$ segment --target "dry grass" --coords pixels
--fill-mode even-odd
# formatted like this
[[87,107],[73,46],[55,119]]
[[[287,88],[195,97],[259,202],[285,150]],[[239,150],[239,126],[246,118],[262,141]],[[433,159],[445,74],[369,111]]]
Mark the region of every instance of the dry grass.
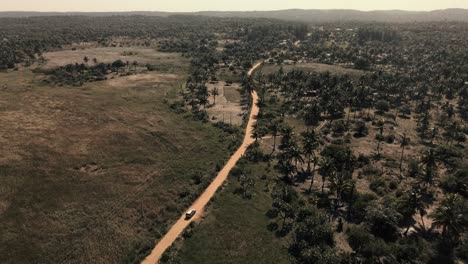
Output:
[[[0,263],[113,263],[132,262],[143,256],[167,227],[207,184],[216,164],[222,163],[228,152],[221,132],[210,125],[191,121],[171,111],[164,101],[166,94],[183,81],[185,75],[184,64],[175,64],[173,68],[179,71],[175,74],[153,72],[86,84],[81,87],[52,87],[37,84],[39,78],[28,69],[0,74],[0,231]],[[193,174],[203,174],[202,185],[193,185]],[[161,64],[169,65],[183,59],[168,57]],[[64,59],[60,63],[66,63],[63,52],[51,57]],[[159,64],[157,52],[150,63]],[[100,53],[100,48],[85,52],[89,54]]]
[[[93,65],[92,59],[96,58],[99,63],[110,63],[116,60],[128,61],[130,62],[137,61],[140,65],[144,65],[148,63],[161,63],[177,65],[179,63],[184,63],[186,60],[180,56],[174,53],[166,53],[158,52],[151,48],[135,47],[94,47],[87,45],[79,49],[73,50],[65,50],[61,51],[44,53],[43,56],[46,60],[44,67],[48,68],[52,68],[69,64],[80,63],[84,63],[83,59],[86,55],[89,59],[88,65]],[[125,52],[131,52],[135,55],[124,55]]]

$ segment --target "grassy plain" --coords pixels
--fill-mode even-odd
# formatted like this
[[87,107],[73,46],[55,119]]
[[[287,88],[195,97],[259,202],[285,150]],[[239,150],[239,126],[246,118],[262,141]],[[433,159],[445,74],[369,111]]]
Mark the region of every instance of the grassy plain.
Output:
[[[0,263],[135,263],[142,258],[166,229],[197,196],[214,174],[216,165],[222,164],[228,153],[223,133],[211,125],[193,121],[171,111],[165,100],[185,79],[188,61],[177,55],[156,53],[146,58],[148,63],[161,66],[161,70],[85,84],[81,87],[47,86],[40,83],[41,76],[32,73],[30,68],[0,74]],[[67,52],[46,55],[54,65],[73,62]],[[89,49],[78,55],[76,60],[84,54],[103,54],[101,49]],[[117,50],[101,60],[114,60],[121,51]],[[145,54],[140,48],[136,48],[137,56]]]

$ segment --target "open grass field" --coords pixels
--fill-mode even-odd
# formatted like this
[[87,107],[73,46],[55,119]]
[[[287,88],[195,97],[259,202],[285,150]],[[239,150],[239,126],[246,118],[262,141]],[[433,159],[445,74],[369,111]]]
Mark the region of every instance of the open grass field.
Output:
[[181,263],[220,264],[228,263],[232,264],[237,263],[289,263],[286,245],[282,239],[275,237],[274,233],[269,231],[267,227],[270,220],[266,215],[266,209],[271,207],[272,200],[269,192],[265,192],[265,188],[272,188],[274,184],[272,180],[273,171],[267,176],[265,163],[260,164],[248,164],[246,168],[255,178],[255,183],[252,199],[243,199],[241,195],[235,192],[239,185],[237,178],[231,175],[225,187],[216,195],[209,208],[205,219],[193,228],[193,236],[184,240],[183,244],[177,253],[177,257]]
[[[188,62],[174,54],[163,57],[158,52],[148,58],[148,63],[170,65],[177,71],[170,74],[156,71],[98,82],[86,83],[82,87],[46,86],[39,82],[40,77],[34,74],[27,67],[15,72],[0,72],[0,263],[127,263],[138,262],[186,207],[208,183],[215,170],[216,164],[222,164],[228,153],[222,132],[211,125],[193,121],[171,111],[165,102],[166,96],[185,79]],[[50,55],[50,63],[62,64],[72,62],[66,53]],[[75,57],[80,58],[83,54],[103,54],[101,49],[91,49]],[[115,60],[117,52],[99,60]],[[195,184],[194,178],[200,178],[201,183]]]
[[188,61],[175,53],[170,53],[156,52],[153,48],[143,47],[93,47],[91,48],[81,48],[74,50],[73,49],[44,53],[43,56],[46,61],[45,65],[43,67],[48,68],[52,68],[69,64],[80,63],[84,63],[84,56],[88,57],[89,60],[88,65],[94,65],[93,58],[97,58],[97,63],[111,63],[114,61],[119,59],[125,62],[128,61],[131,63],[137,61],[139,65],[152,64],[156,64],[160,66],[168,65],[177,67],[178,65],[182,65]]

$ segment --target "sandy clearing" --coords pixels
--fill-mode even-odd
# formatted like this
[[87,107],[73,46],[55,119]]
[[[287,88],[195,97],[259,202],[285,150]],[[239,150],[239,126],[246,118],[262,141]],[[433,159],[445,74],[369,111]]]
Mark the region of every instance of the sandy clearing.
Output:
[[[243,112],[242,106],[240,102],[240,94],[237,89],[241,86],[238,84],[234,84],[231,86],[226,86],[226,82],[220,82],[216,84],[208,84],[208,90],[211,91],[216,87],[219,89],[219,94],[216,98],[216,103],[206,110],[210,117],[210,121],[215,122],[221,121],[235,125],[242,125],[243,119]],[[213,104],[214,100],[213,96],[209,96],[209,103]],[[237,93],[237,96],[234,95]]]
[[[213,181],[203,193],[192,205],[189,209],[194,209],[198,212],[194,217],[189,220],[185,220],[185,213],[179,219],[170,229],[162,239],[158,243],[147,258],[141,264],[153,264],[158,263],[162,255],[174,242],[191,222],[199,219],[202,214],[204,208],[214,195],[218,189],[228,177],[228,174],[245,152],[248,146],[256,140],[252,136],[253,127],[256,122],[254,118],[258,115],[259,109],[257,105],[258,99],[257,93],[254,90],[252,94],[253,102],[252,107],[245,133],[245,136],[242,144],[239,148],[231,157],[222,170],[221,170]],[[262,63],[257,63],[249,70],[248,74],[251,75],[255,69],[259,67]]]

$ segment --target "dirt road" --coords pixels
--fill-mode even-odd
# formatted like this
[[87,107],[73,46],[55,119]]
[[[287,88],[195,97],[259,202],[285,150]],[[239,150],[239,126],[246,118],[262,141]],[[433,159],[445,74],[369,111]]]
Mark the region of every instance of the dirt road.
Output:
[[[257,106],[258,98],[257,94],[254,90],[252,94],[253,102],[252,107],[245,133],[245,136],[242,144],[236,152],[231,157],[222,170],[221,170],[213,181],[203,193],[192,205],[189,209],[195,209],[197,212],[193,218],[189,220],[185,220],[185,214],[181,216],[179,220],[175,223],[162,239],[158,243],[147,258],[141,264],[153,264],[158,263],[160,258],[167,248],[171,246],[176,239],[191,222],[199,218],[202,213],[204,208],[219,188],[227,178],[228,174],[245,152],[248,146],[254,142],[254,138],[252,138],[252,132],[255,121],[254,117],[258,115],[259,109]],[[257,63],[249,70],[248,75],[251,75],[255,69],[261,65],[261,63]]]

